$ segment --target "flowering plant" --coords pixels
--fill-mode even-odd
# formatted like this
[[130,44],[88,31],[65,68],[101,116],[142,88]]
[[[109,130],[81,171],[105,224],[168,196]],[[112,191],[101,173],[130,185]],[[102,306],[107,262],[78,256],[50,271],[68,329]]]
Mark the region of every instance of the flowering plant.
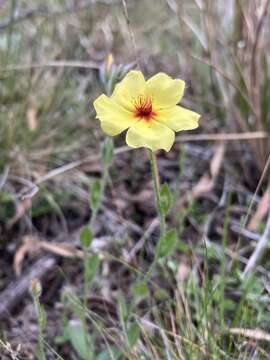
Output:
[[111,97],[104,94],[100,95],[94,102],[94,106],[103,131],[108,135],[115,136],[128,129],[126,136],[126,141],[129,146],[134,148],[145,147],[153,151],[161,149],[168,151],[171,149],[175,139],[175,132],[194,129],[198,127],[198,122],[200,115],[192,111],[177,105],[183,96],[185,85],[185,81],[178,79],[173,79],[164,73],[159,73],[152,77],[146,81],[141,71],[130,71],[119,84],[116,85]]

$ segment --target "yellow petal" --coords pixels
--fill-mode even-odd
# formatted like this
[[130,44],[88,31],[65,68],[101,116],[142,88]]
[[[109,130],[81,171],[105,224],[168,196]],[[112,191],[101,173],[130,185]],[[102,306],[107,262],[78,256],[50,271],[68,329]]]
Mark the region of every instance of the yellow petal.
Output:
[[156,115],[155,120],[165,125],[171,129],[177,132],[178,131],[189,130],[197,128],[199,125],[198,121],[201,116],[197,113],[192,111],[184,108],[180,106],[172,106],[174,107],[159,110]]
[[123,106],[129,110],[135,109],[133,104],[134,98],[135,98],[145,93],[145,85],[146,83],[143,74],[139,71],[130,71],[119,84],[117,84],[114,90],[112,95],[112,99],[117,103]]
[[97,117],[101,122],[101,126],[104,132],[109,135],[114,136],[120,133],[126,129],[130,126],[134,124],[135,121],[133,113],[130,112],[115,102],[110,98],[102,93],[94,102],[94,107],[96,111]]
[[103,121],[102,120],[100,124],[104,133],[110,136],[115,136],[119,134],[123,131],[129,127],[130,126],[128,126],[124,128],[116,122]]
[[175,105],[180,101],[183,95],[185,86],[185,81],[178,79],[173,79],[165,73],[158,73],[146,82],[146,93],[151,96],[152,96],[154,109],[158,109]]
[[174,132],[166,126],[153,120],[148,122],[144,120],[139,120],[136,124],[129,128],[126,137],[126,141],[129,146],[135,148],[141,147],[145,147],[155,151],[159,149],[163,149],[169,151],[173,144],[175,137]]

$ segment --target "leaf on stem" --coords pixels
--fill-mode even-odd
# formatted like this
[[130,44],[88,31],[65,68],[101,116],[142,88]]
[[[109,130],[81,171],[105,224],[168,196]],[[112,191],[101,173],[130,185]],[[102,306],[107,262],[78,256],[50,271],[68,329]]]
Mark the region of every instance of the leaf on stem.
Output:
[[160,211],[161,211],[163,215],[166,215],[172,205],[173,199],[172,194],[167,183],[166,183],[162,185],[160,192]]
[[166,257],[171,254],[171,253],[174,249],[176,245],[178,238],[176,229],[171,229],[165,233],[165,235],[160,238],[157,248],[157,257],[160,258]]
[[102,149],[102,159],[103,163],[105,166],[109,166],[111,164],[113,157],[113,147],[114,149],[113,141],[111,137],[107,137],[104,142]]
[[91,188],[90,200],[90,204],[92,211],[94,211],[98,209],[101,199],[101,193],[102,189],[101,188],[101,184],[100,180],[96,180],[93,184]]
[[92,281],[94,277],[98,270],[100,262],[100,260],[97,253],[93,255],[89,256],[87,260],[86,275],[86,280],[88,284]]
[[89,226],[87,226],[87,225],[83,227],[80,233],[80,242],[82,247],[87,248],[91,245],[92,240],[93,236],[92,237],[92,232]]

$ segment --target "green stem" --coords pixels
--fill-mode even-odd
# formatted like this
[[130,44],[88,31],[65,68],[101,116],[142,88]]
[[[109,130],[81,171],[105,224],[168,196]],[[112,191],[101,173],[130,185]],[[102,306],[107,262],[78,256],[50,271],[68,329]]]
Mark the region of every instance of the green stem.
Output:
[[104,195],[105,187],[106,187],[109,175],[109,167],[108,165],[104,165],[104,168],[101,180],[100,182],[101,186],[101,190],[100,201],[98,205],[95,209],[92,210],[91,218],[89,224],[91,230],[92,228],[97,216],[98,212],[100,209],[102,204],[102,200]]
[[[88,334],[87,319],[87,315],[86,315],[88,303],[88,297],[89,285],[87,277],[88,265],[88,249],[84,247],[83,251],[84,251],[84,273],[83,296],[83,302],[84,310],[82,314],[82,320],[84,329],[85,343],[90,350],[91,347],[87,334]],[[90,230],[92,230],[97,216],[102,204],[102,201],[107,183],[109,175],[109,164],[104,164],[104,168],[100,182],[101,186],[100,193],[100,198],[99,202],[96,207],[92,209],[91,217],[89,223]],[[91,359],[91,357],[89,354],[89,359]]]
[[88,253],[87,248],[84,247],[83,249],[84,255],[84,274],[83,293],[83,307],[84,311],[82,313],[81,322],[82,320],[84,331],[84,341],[90,352],[90,345],[88,339],[88,334],[87,317],[88,297],[88,291],[89,285],[87,281],[87,277],[88,257]]
[[34,304],[36,312],[38,319],[39,330],[38,339],[38,359],[41,360],[46,360],[45,352],[44,347],[44,318],[43,310],[39,301],[39,299],[36,295],[36,297],[34,297]]
[[[104,164],[104,168],[100,182],[101,186],[100,193],[100,199],[96,207],[92,209],[91,217],[89,222],[89,226],[90,230],[92,230],[98,213],[101,207],[105,189],[106,187],[109,175],[109,169],[110,165],[108,164]],[[86,248],[84,248],[84,304],[86,308],[87,302],[87,298],[89,285],[87,282],[88,252]]]
[[[154,152],[150,150],[148,150],[152,176],[154,192],[155,194],[156,209],[159,217],[160,225],[160,238],[164,236],[166,231],[166,221],[164,213],[161,210],[160,189],[160,182],[158,169],[156,156]],[[158,260],[157,248],[156,250],[154,259],[144,277],[144,281],[146,284],[149,280],[157,264]]]
[[166,230],[166,226],[165,217],[161,210],[160,191],[160,183],[156,156],[153,151],[149,150],[149,158],[151,166],[152,177],[153,181],[156,204],[156,207],[160,222],[160,236],[164,235]]

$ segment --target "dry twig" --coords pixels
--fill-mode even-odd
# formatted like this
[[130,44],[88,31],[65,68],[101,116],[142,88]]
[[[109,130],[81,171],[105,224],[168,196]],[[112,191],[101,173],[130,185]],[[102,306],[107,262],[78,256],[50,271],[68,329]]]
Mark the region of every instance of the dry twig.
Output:
[[249,260],[242,274],[242,278],[246,277],[254,268],[257,262],[262,255],[265,249],[270,238],[270,213],[269,213],[265,229],[263,234],[261,238],[257,244],[255,250]]

